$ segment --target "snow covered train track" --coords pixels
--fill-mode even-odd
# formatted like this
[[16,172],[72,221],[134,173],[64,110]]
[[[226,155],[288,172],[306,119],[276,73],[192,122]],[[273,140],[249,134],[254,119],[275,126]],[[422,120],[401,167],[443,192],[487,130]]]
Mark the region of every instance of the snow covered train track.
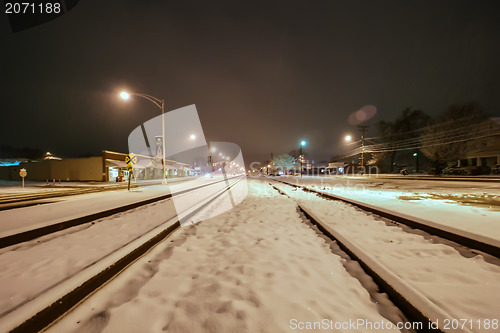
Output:
[[465,247],[478,250],[500,258],[500,242],[494,239],[453,228],[453,227],[442,225],[429,221],[387,210],[386,209],[351,199],[313,189],[309,187],[290,183],[275,179],[275,181],[307,191],[328,199],[340,201],[354,206],[368,212],[408,226],[415,229],[419,229],[433,235],[452,241]]
[[[38,191],[30,193],[0,193],[0,211],[19,208],[48,203],[63,199],[67,197],[104,192],[121,190],[125,190],[129,187],[126,182],[109,185],[110,184],[88,185],[78,185],[74,186],[66,185],[57,185],[45,187],[40,186]],[[144,186],[148,186],[161,184],[162,180],[153,180],[149,181],[141,181],[138,183],[132,183],[131,188],[136,188]],[[189,180],[195,177],[183,177],[181,178],[174,178],[169,180],[169,184],[174,183],[178,183]]]
[[[51,188],[51,191],[47,191],[31,193],[0,194],[0,209],[6,209],[15,208],[29,204],[34,201],[52,199],[61,197],[85,194],[99,192],[127,189],[127,184],[117,184],[119,185],[99,186],[94,186],[71,188],[66,187],[56,188]],[[137,184],[132,184],[132,187],[137,187]]]
[[88,223],[120,213],[124,212],[159,201],[171,198],[172,196],[190,192],[225,181],[224,180],[220,180],[215,182],[201,185],[171,193],[124,205],[77,217],[33,228],[28,228],[22,231],[4,235],[0,235],[0,249],[18,244],[57,232],[70,228]]
[[[86,242],[96,235],[82,235],[81,231],[66,234],[67,241],[56,238],[45,240],[32,246],[28,244],[17,246],[20,253],[19,258],[24,258],[27,263],[12,263],[20,267],[16,270],[12,270],[11,279],[5,278],[3,271],[0,279],[6,288],[2,292],[3,300],[0,304],[0,331],[21,332],[34,332],[42,330],[63,315],[73,307],[110,281],[142,256],[167,238],[181,226],[176,213],[167,220],[158,213],[164,210],[160,206],[170,202],[169,198],[156,200],[148,206],[119,215],[115,220],[122,219],[120,223],[125,226],[130,222],[144,219],[146,211],[151,211],[147,216],[155,216],[160,223],[153,222],[128,238],[122,237],[114,244],[102,244],[98,249],[94,249]],[[222,185],[209,193],[205,192],[201,197],[184,209],[183,222],[198,214],[244,178],[232,177],[223,185],[219,181],[208,184],[207,186],[217,184]],[[68,255],[60,254],[50,262],[47,258],[35,266],[40,259],[35,257],[38,252],[42,257],[47,253],[54,254],[54,241],[58,242],[58,248],[65,248],[68,243],[75,243],[76,238],[83,243],[78,246],[89,252],[80,253],[68,250]],[[8,285],[21,285],[26,277],[23,271],[29,275],[38,275],[40,284],[36,286],[31,285],[19,296],[12,292],[12,297],[9,297]],[[3,264],[17,257],[9,251],[1,251],[0,261],[7,272],[11,267]],[[182,194],[207,187],[199,186],[182,192]],[[66,276],[60,277],[61,265],[62,269]],[[64,260],[64,265],[59,264],[58,260]],[[77,262],[70,265],[66,261]],[[41,267],[46,263],[48,267]]]
[[423,332],[433,331],[442,332],[483,332],[498,331],[499,321],[497,299],[500,292],[500,260],[461,246],[387,220],[387,215],[382,219],[375,215],[367,214],[341,202],[322,199],[315,191],[290,184],[269,183],[277,191],[295,201],[300,211],[326,236],[334,241],[353,259],[360,263],[363,268],[411,321],[412,326]]

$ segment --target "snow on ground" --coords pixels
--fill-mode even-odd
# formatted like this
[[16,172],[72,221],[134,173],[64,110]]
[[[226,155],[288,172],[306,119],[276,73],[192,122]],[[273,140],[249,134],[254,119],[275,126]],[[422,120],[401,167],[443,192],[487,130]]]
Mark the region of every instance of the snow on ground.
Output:
[[137,208],[132,212],[122,213],[97,221],[93,224],[80,226],[69,229],[55,235],[50,235],[19,245],[0,250],[0,300],[0,316],[10,309],[32,298],[78,272],[147,232],[176,215],[175,208],[170,200],[165,200],[145,207]]
[[[39,295],[46,293],[62,282],[77,274],[83,275],[83,270],[94,272],[89,274],[95,274],[96,268],[88,269],[93,265],[112,253],[123,252],[125,245],[130,244],[149,231],[176,217],[177,213],[172,200],[165,200],[96,221],[91,224],[87,224],[68,229],[56,234],[51,234],[23,244],[9,247],[0,250],[0,304],[0,328],[1,318],[12,310],[26,303]],[[83,203],[85,208],[96,206],[106,197],[114,194],[108,193],[104,195],[93,195],[67,202],[66,204],[73,208],[80,207]],[[34,207],[24,209],[13,210],[19,220],[34,218],[39,210]],[[216,185],[202,188],[194,193],[201,192],[205,196],[210,196],[217,191],[224,182],[220,182]],[[192,205],[197,202],[193,198],[193,192],[176,195],[175,198],[188,197]],[[186,183],[177,185],[178,191]],[[108,266],[103,264],[101,270]],[[124,194],[133,195],[125,192]]]
[[202,177],[186,181],[171,183],[168,185],[157,185],[147,186],[140,188],[135,188],[130,191],[124,190],[110,191],[63,197],[57,201],[41,205],[19,208],[8,210],[0,211],[0,237],[51,224],[62,221],[87,215],[105,210],[110,209],[164,195],[203,184],[221,180],[223,177],[218,177],[210,178]]
[[351,177],[281,177],[277,179],[296,184],[305,185],[314,189],[367,203],[401,213],[491,238],[500,240],[500,183],[457,181],[443,181],[386,179]]
[[[100,189],[118,187],[127,187],[127,182],[97,182],[93,181],[85,182],[84,181],[78,182],[59,182],[29,181],[25,181],[25,186],[23,189],[21,181],[12,181],[0,180],[0,199],[11,195],[34,194],[40,194],[54,192],[72,192],[79,189],[84,190],[93,189],[91,188]],[[131,181],[132,185],[143,186],[153,185],[162,183],[161,178],[156,180],[145,180]],[[167,183],[171,184],[193,179],[194,177],[178,177],[174,178],[169,178]]]
[[482,255],[452,243],[410,228],[393,224],[341,202],[322,199],[311,193],[295,189],[289,186],[277,183],[276,186],[309,208],[323,221],[349,239],[389,268],[402,279],[408,282],[433,302],[449,313],[454,318],[474,321],[473,331],[479,331],[476,320],[493,319],[500,320],[498,304],[500,292],[500,260],[487,255]]
[[[182,228],[65,317],[50,328],[50,332],[291,332],[318,322],[329,325],[344,325],[344,329],[327,328],[332,331],[355,332],[367,332],[366,326],[353,329],[349,322],[361,320],[368,324],[398,322],[402,320],[400,311],[391,304],[385,295],[377,293],[375,284],[362,272],[357,263],[345,258],[336,247],[322,238],[302,219],[291,200],[280,195],[263,181],[250,180],[248,197],[237,207],[214,218]],[[398,331],[393,328],[381,330],[385,332]]]

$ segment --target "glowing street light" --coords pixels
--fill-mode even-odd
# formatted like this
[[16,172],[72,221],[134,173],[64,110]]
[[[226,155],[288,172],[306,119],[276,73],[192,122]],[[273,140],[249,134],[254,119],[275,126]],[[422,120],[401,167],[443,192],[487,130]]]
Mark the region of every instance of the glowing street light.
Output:
[[125,91],[120,92],[120,97],[124,100],[128,100],[132,94],[133,95],[138,96],[147,99],[161,109],[162,115],[162,158],[163,174],[163,178],[166,183],[166,179],[165,164],[166,166],[165,157],[165,135],[164,112],[164,99],[160,99],[156,97],[147,94],[137,93],[129,93]]
[[190,136],[191,141],[192,140],[196,139],[196,135],[192,134]]
[[413,154],[414,158],[415,156],[416,169],[416,173],[419,173],[420,169],[419,171],[419,156],[417,152],[416,152],[414,153]]
[[303,173],[302,167],[303,169],[303,147],[308,143],[304,140],[303,139],[300,143],[300,157],[299,155],[300,163],[300,172],[301,178]]
[[[361,133],[361,152],[360,165],[362,168],[364,173],[365,161],[364,157],[365,151],[365,141],[373,142],[374,141],[367,138],[365,137],[366,133],[369,127],[368,125],[359,125],[357,126]],[[345,139],[345,142],[351,143],[352,141],[352,136],[350,135],[346,135],[344,139]]]

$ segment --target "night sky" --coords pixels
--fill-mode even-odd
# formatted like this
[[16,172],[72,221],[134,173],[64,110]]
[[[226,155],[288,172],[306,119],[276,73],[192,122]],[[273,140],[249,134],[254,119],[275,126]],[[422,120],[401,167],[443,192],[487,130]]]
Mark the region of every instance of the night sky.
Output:
[[25,31],[12,34],[6,14],[0,15],[1,145],[38,148],[65,157],[87,154],[98,155],[102,149],[127,152],[127,136],[135,127],[159,114],[159,109],[148,101],[135,98],[125,103],[117,97],[122,89],[150,94],[165,99],[167,111],[195,103],[208,141],[229,141],[240,145],[247,163],[269,159],[271,153],[285,153],[297,148],[301,139],[308,140],[306,151],[311,159],[326,160],[344,150],[342,140],[346,133],[358,134],[356,128],[348,123],[349,115],[366,105],[376,106],[377,113],[367,124],[393,119],[408,106],[436,115],[450,104],[478,101],[489,114],[500,115],[500,7],[498,1],[270,1],[252,1],[82,0],[74,9],[58,19]]

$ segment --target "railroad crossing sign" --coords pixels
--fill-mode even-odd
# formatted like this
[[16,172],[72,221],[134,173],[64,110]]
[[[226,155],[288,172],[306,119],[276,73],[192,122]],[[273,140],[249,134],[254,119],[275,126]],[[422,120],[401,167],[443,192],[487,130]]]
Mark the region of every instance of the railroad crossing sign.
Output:
[[[132,154],[127,155],[125,159],[125,162],[129,165],[134,165],[136,164],[138,159],[137,160],[137,156],[131,153]],[[127,169],[128,171],[128,168]]]
[[24,189],[24,179],[27,175],[27,172],[25,168],[21,168],[19,174],[21,178],[22,176],[22,186]]
[[19,173],[20,177],[24,178],[25,177],[27,176],[27,172],[25,168],[21,168]]

